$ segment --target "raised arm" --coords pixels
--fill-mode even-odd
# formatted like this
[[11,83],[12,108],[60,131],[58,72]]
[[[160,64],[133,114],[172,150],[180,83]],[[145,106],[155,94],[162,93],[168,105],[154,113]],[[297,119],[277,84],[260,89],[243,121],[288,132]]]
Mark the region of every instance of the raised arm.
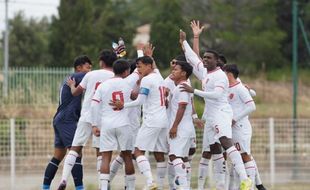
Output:
[[200,57],[199,42],[199,39],[200,35],[203,30],[205,26],[200,27],[200,22],[198,21],[193,20],[192,22],[191,20],[191,26],[193,34],[194,39],[193,42],[193,51],[198,55],[196,56]]
[[186,40],[186,33],[181,30],[180,31],[180,43],[182,44],[183,50],[187,60],[193,67],[193,72],[196,77],[200,80],[203,80],[205,77],[207,71],[206,68],[205,69],[201,60],[197,55],[192,49],[189,45],[187,41]]

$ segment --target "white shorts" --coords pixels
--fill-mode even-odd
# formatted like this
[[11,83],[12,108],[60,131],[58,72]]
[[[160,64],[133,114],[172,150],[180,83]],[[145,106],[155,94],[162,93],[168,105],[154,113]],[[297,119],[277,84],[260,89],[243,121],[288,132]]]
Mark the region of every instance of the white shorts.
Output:
[[110,151],[117,150],[123,151],[128,150],[132,150],[131,134],[132,134],[130,126],[122,126],[124,127],[112,128],[102,128],[100,132],[100,152]]
[[188,157],[189,151],[191,144],[192,138],[190,137],[183,137],[177,136],[176,138],[172,139],[169,138],[168,140],[169,146],[169,155],[175,155],[177,157],[182,157],[180,158]]
[[228,138],[232,138],[232,126],[231,128],[232,122],[232,113],[230,112],[220,110],[215,117],[211,118],[210,117],[206,119],[206,124],[204,128],[203,141],[203,150],[205,151],[210,150],[209,145],[216,144],[214,143],[219,143],[219,138],[226,136]]
[[140,128],[141,127],[137,127],[131,126],[132,131],[131,136],[130,140],[131,138],[131,146],[132,148],[131,149],[133,153],[134,151],[134,149],[137,136],[138,132]]
[[78,121],[77,127],[72,144],[72,146],[85,146],[90,136],[92,136],[92,127],[91,123],[86,122],[82,121]]
[[233,142],[236,148],[240,153],[244,153],[251,154],[251,145],[252,129],[249,121],[248,120],[246,121],[236,123],[232,129],[232,136]]
[[92,135],[92,147],[95,148],[100,148],[100,137],[96,137],[95,135]]
[[157,152],[162,152],[167,153],[168,149],[168,144],[167,139],[168,129],[166,128],[150,127],[146,127],[142,126],[139,130],[136,138],[135,147],[136,147],[140,150],[144,151]]

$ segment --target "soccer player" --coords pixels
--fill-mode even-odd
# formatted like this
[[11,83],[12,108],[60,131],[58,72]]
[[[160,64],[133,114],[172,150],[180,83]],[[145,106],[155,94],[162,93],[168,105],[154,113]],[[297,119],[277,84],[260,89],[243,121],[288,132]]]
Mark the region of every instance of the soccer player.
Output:
[[[119,101],[114,101],[114,106],[119,109],[139,106],[143,105],[143,120],[142,125],[138,132],[136,139],[134,156],[136,157],[137,164],[141,173],[146,177],[147,181],[147,188],[152,190],[157,188],[157,184],[154,182],[149,161],[144,155],[146,151],[154,152],[154,155],[157,162],[157,169],[161,169],[166,170],[166,165],[164,155],[167,151],[167,125],[168,121],[166,113],[165,99],[164,92],[163,79],[160,73],[156,72],[153,63],[153,59],[148,56],[144,56],[137,59],[137,67],[138,71],[143,77],[141,81],[139,94],[136,100],[131,102],[123,103]],[[158,167],[160,163],[164,167]]]
[[[113,65],[113,71],[115,75],[113,78],[107,80],[100,85],[92,99],[93,101],[91,105],[92,109],[92,123],[95,134],[99,127],[97,126],[102,126],[100,129],[100,151],[102,155],[102,162],[100,172],[101,190],[107,190],[110,179],[110,164],[112,155],[112,151],[120,149],[125,165],[125,171],[128,184],[127,183],[126,189],[131,190],[135,190],[135,185],[134,166],[133,166],[131,153],[132,149],[131,137],[132,130],[128,115],[130,110],[126,109],[118,110],[120,109],[113,109],[109,104],[111,100],[113,101],[118,100],[124,102],[128,102],[130,98],[131,88],[124,78],[128,76],[130,72],[129,63],[125,60],[116,60]],[[102,124],[98,124],[100,120]]]
[[[190,163],[192,160],[193,155],[195,154],[196,148],[196,133],[195,136],[191,138],[191,145],[189,151],[188,157],[184,158],[185,163],[184,163],[187,169],[187,174],[188,186],[190,186],[191,180],[191,167]],[[171,93],[174,89],[176,86],[175,82],[171,79],[172,74],[170,74],[164,81],[165,90],[165,94],[167,97],[168,105],[167,110],[167,114],[169,121],[170,119],[171,107],[170,102],[171,96],[172,98]],[[175,184],[175,173],[174,168],[172,162],[171,163],[168,159],[168,178],[169,186],[171,190],[176,189]],[[195,125],[202,128],[204,124],[203,123],[198,117],[195,108],[193,104],[193,97],[191,97],[192,99],[192,118]],[[177,61],[187,62],[186,61],[186,59],[184,55],[178,55],[170,62],[170,66],[171,70],[172,71],[176,65]],[[189,77],[187,81],[190,85],[191,83]]]
[[[224,65],[223,70],[227,75],[229,82],[229,96],[228,100],[233,110],[232,133],[233,141],[237,149],[241,154],[246,169],[247,175],[251,178],[253,182],[255,181],[256,171],[256,165],[254,159],[251,155],[251,144],[252,128],[250,122],[248,118],[249,114],[256,110],[255,104],[252,98],[248,92],[248,90],[241,82],[237,80],[239,75],[239,70],[236,64],[232,64],[230,65]],[[262,189],[263,188],[265,189],[262,184],[258,188]],[[254,183],[253,186],[251,189],[254,189]]]
[[233,144],[232,139],[231,123],[232,121],[232,111],[227,99],[228,97],[228,89],[229,85],[227,77],[223,71],[217,66],[218,58],[218,54],[214,51],[205,51],[202,62],[186,41],[186,33],[180,30],[180,42],[184,48],[186,58],[188,59],[190,64],[193,66],[196,77],[202,81],[204,86],[204,91],[194,89],[188,85],[182,83],[182,88],[186,91],[202,97],[205,99],[205,107],[204,116],[206,120],[203,143],[204,148],[210,145],[210,149],[215,166],[215,178],[219,181],[216,181],[217,189],[223,189],[225,184],[225,172],[222,170],[225,170],[225,161],[222,152],[222,146],[226,151],[228,156],[232,161],[239,176],[241,181],[240,186],[241,190],[249,190],[253,182],[247,177],[240,153],[236,149]]
[[191,143],[192,138],[195,137],[195,131],[192,118],[192,98],[190,93],[185,92],[181,92],[180,85],[187,82],[188,86],[187,80],[191,74],[193,69],[192,66],[185,62],[177,61],[174,67],[170,76],[177,86],[172,90],[171,94],[170,107],[171,105],[170,111],[171,111],[169,120],[170,126],[169,137],[170,137],[168,141],[169,145],[169,159],[173,164],[177,180],[180,187],[185,190],[189,190],[190,188],[187,179],[187,169],[184,163],[188,155]]
[[[68,80],[67,82],[71,89],[71,93],[75,96],[82,94],[85,90],[84,100],[82,105],[81,116],[78,122],[77,129],[69,152],[65,159],[61,181],[58,190],[62,190],[66,188],[67,179],[78,156],[81,152],[84,145],[85,146],[90,136],[92,136],[91,115],[90,105],[91,105],[93,94],[94,96],[95,91],[100,84],[106,80],[111,78],[115,75],[112,71],[112,64],[117,58],[116,54],[110,50],[104,50],[100,53],[99,62],[101,70],[90,71],[92,72],[87,73],[79,85],[75,87],[75,80]],[[101,157],[98,152],[99,146],[99,137],[93,137],[93,145],[96,149],[97,153],[97,167],[98,173],[101,163]]]
[[[50,185],[58,169],[58,166],[63,159],[66,154],[67,149],[71,147],[72,141],[77,127],[77,123],[80,116],[81,108],[81,102],[82,96],[72,96],[70,87],[66,83],[67,77],[60,89],[59,105],[56,113],[53,119],[53,124],[55,136],[54,143],[54,153],[53,157],[48,164],[45,170],[43,185],[42,190],[50,190]],[[76,57],[74,61],[74,65],[75,73],[68,76],[75,79],[77,86],[81,81],[86,73],[90,71],[92,64],[90,59],[85,55]],[[81,157],[78,157],[76,162],[73,167],[72,174],[75,184],[76,190],[80,190],[84,189],[82,180],[83,176],[83,172],[82,168]]]

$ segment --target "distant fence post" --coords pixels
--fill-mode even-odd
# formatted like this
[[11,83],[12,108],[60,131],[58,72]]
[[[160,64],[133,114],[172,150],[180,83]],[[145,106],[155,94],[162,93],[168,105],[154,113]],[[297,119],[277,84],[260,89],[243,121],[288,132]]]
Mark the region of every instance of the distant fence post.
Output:
[[10,180],[10,189],[13,190],[15,189],[15,181],[16,177],[15,172],[15,155],[16,157],[15,152],[15,120],[16,119],[12,118],[10,120],[10,153],[11,151],[10,160],[10,175],[11,173]]
[[274,137],[275,139],[274,132],[274,118],[269,118],[269,138],[270,154],[270,183],[273,189],[274,186],[275,180],[275,150]]

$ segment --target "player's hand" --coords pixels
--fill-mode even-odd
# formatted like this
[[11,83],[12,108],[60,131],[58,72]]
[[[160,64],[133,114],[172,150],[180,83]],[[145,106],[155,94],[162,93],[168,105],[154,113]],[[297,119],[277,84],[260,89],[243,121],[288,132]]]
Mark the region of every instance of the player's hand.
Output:
[[169,133],[169,137],[172,139],[176,137],[177,135],[177,127],[173,126],[170,130]]
[[182,93],[183,92],[186,91],[184,92],[194,93],[194,88],[193,88],[187,84],[186,83],[182,83],[180,87]]
[[130,99],[132,100],[136,100],[139,94],[139,90],[137,89],[133,89],[131,92]]
[[93,125],[92,130],[93,135],[95,135],[97,137],[101,136],[100,135],[100,129],[98,127],[94,126]]
[[181,29],[180,28],[179,41],[182,45],[184,43],[182,42],[186,40],[186,33]]
[[205,125],[204,121],[198,118],[197,118],[193,120],[194,125],[199,128],[202,129],[200,128],[204,128],[204,123]]
[[123,102],[119,100],[114,100],[116,101],[111,100],[109,104],[109,105],[113,107],[113,109],[118,110],[120,110],[124,108],[124,102]]
[[67,82],[66,82],[69,87],[71,88],[75,86],[76,84],[76,82],[74,78],[68,77]]
[[153,54],[155,47],[152,47],[154,46],[150,43],[148,43],[144,46],[143,51],[144,55],[146,56],[153,57]]
[[201,26],[200,28],[200,22],[198,21],[193,20],[192,22],[191,20],[191,25],[190,23],[193,33],[194,37],[199,37],[201,33],[205,27],[206,26]]

